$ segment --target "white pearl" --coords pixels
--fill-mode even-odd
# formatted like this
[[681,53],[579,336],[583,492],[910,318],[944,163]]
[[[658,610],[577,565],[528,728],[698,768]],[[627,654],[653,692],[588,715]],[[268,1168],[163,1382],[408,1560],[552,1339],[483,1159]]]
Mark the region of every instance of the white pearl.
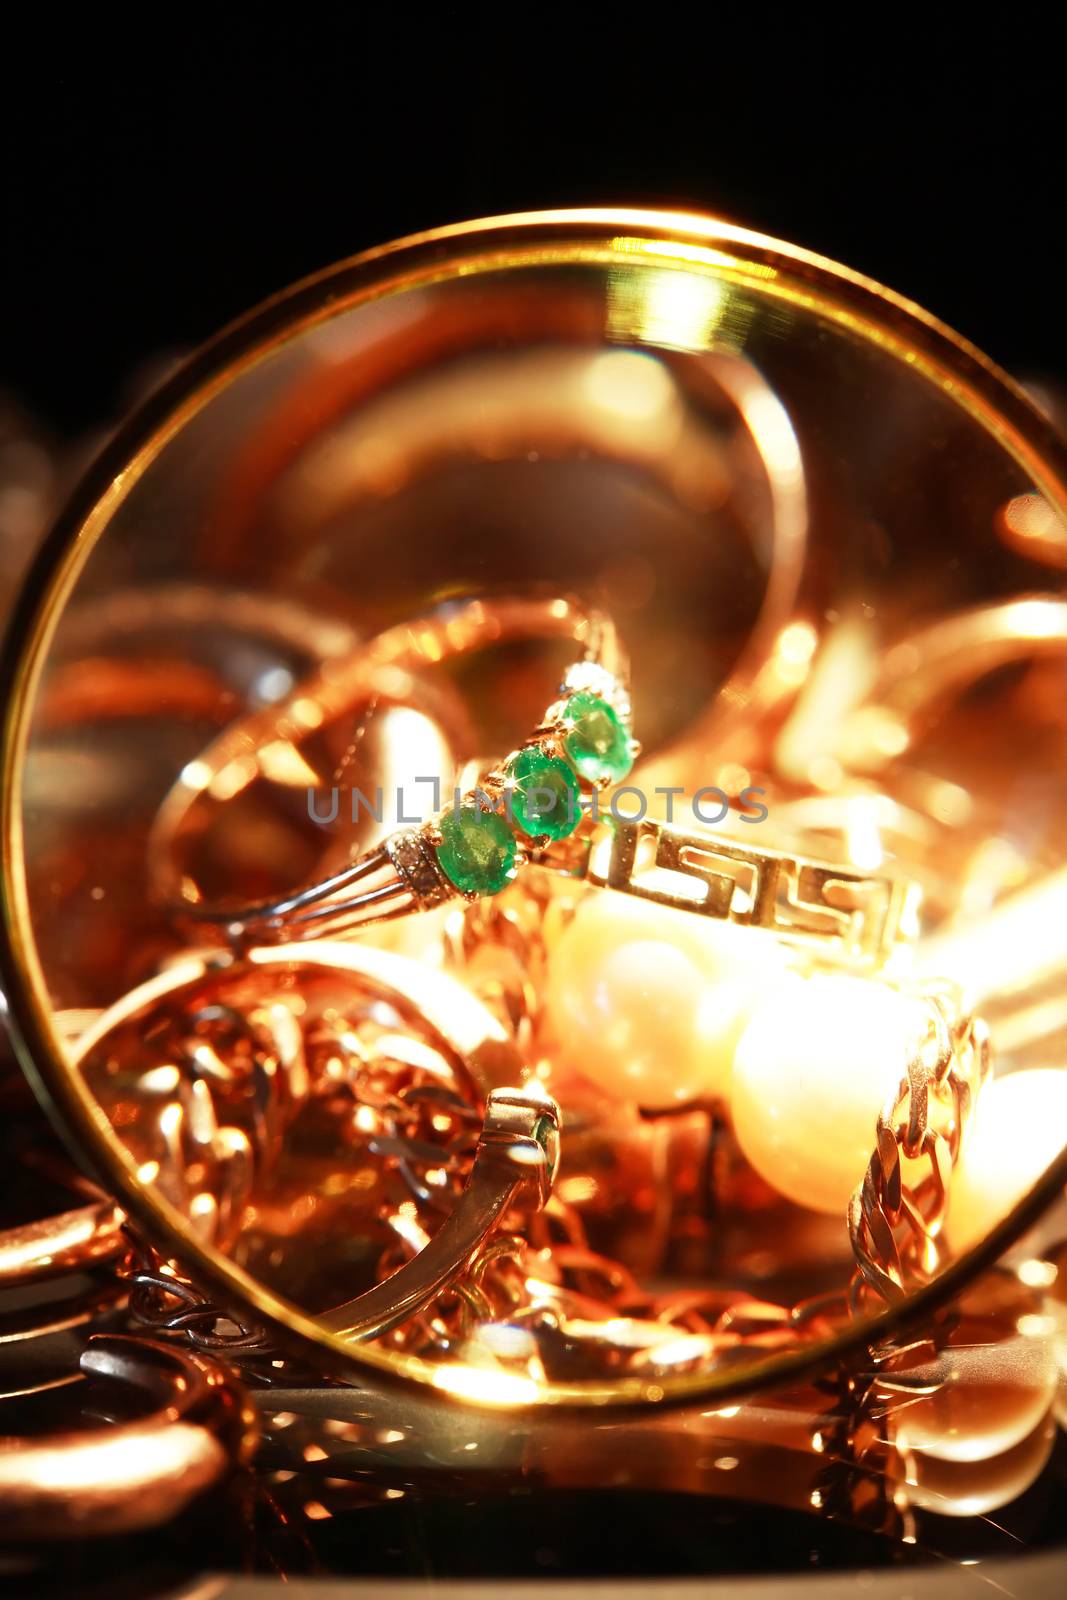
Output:
[[777,941],[757,930],[735,929],[644,900],[598,890],[587,895],[552,951],[546,995],[547,1011],[561,1059],[615,1099],[635,1102],[645,1109],[664,1109],[726,1093],[735,1045],[756,999],[784,971],[785,955]]
[[978,1241],[1021,1200],[1067,1143],[1067,1071],[1055,1068],[1026,1069],[988,1082],[982,1087],[951,1183],[947,1235],[954,1251],[960,1253]]
[[875,981],[840,974],[809,977],[793,976],[758,1009],[736,1046],[730,1107],[741,1152],[766,1182],[797,1204],[822,1212],[842,1214],[856,1185],[861,1181],[874,1148],[878,1114],[904,1076],[910,1050],[927,1035],[928,1008]]

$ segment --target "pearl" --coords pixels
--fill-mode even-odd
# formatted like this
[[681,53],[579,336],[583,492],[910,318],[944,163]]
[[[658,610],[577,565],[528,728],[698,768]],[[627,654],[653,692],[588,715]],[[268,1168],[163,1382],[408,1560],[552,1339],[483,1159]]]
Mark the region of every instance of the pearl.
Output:
[[731,1087],[731,1111],[737,1140],[745,1157],[768,1184],[798,1204],[817,1211],[842,1214],[865,1171],[874,1148],[878,1114],[905,1074],[909,1051],[927,1035],[929,1010],[923,1005],[876,981],[844,975],[793,976],[759,1007],[737,1045]]
[[552,951],[546,995],[547,1013],[562,1063],[576,1070],[617,1101],[626,1099],[648,1109],[668,1109],[702,1098],[726,1095],[735,1044],[758,997],[782,976],[787,958],[776,940],[758,930],[734,929],[650,902],[602,891],[586,896]]
[[1035,1067],[989,1081],[982,1087],[952,1180],[946,1232],[954,1252],[961,1253],[977,1242],[1022,1199],[1049,1164],[1059,1155],[1067,1138],[1067,1070]]

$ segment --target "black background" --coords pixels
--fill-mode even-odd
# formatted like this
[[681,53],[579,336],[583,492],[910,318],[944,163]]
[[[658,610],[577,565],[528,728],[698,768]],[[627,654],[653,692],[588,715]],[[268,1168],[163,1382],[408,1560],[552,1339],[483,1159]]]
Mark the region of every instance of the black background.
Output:
[[372,26],[361,12],[294,11],[281,22],[157,9],[110,33],[102,21],[77,39],[57,11],[29,42],[6,52],[3,210],[9,226],[0,381],[63,430],[107,419],[125,402],[131,373],[149,357],[185,349],[273,290],[337,258],[396,235],[467,216],[561,204],[664,203],[710,210],[846,261],[926,304],[1018,374],[1067,372],[1060,235],[1067,108],[1054,13],[1014,7],[995,14],[874,8],[734,11],[655,4],[635,9],[433,7]]

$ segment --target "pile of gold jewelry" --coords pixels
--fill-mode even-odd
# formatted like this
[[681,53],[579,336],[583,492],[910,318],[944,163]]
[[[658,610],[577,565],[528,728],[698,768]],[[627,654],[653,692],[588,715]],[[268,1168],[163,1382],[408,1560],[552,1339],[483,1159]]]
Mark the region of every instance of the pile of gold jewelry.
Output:
[[[514,1406],[582,1384],[596,1398],[657,1399],[666,1378],[741,1369],[757,1355],[815,1350],[857,1319],[925,1284],[994,1220],[997,1143],[986,1140],[969,1170],[967,1132],[991,1065],[988,1027],[921,957],[921,863],[915,880],[795,850],[785,829],[766,845],[769,783],[748,785],[720,826],[688,819],[650,817],[640,779],[624,650],[609,619],[563,598],[501,596],[449,603],[350,650],[268,709],[241,718],[182,771],[158,813],[148,845],[154,896],[171,911],[177,942],[156,970],[108,1008],[59,1014],[73,1065],[135,1164],[139,1182],[178,1209],[201,1242],[285,1294],[332,1336],[401,1354],[452,1396]],[[30,1537],[57,1517],[76,1532],[156,1522],[250,1453],[257,1430],[233,1366],[266,1404],[308,1366],[245,1310],[225,1304],[106,1199],[4,1236],[0,1276],[9,1285],[110,1264],[110,1277],[77,1287],[77,1315],[138,1331],[91,1338],[80,1371],[161,1391],[163,1410],[105,1434],[9,1444],[0,1457],[0,1492]],[[395,822],[358,786],[308,796],[306,836],[323,816],[370,814],[380,841],[339,865],[331,837],[308,883],[271,899],[210,898],[197,877],[231,811],[312,741],[344,744],[341,778],[407,674],[525,635],[572,640],[576,655],[524,744],[501,759],[466,764],[423,821]],[[842,1389],[794,1395],[788,1430],[837,1441],[859,1503],[880,1522],[899,1501],[882,1462],[851,1480],[860,1422],[908,1407],[909,1425],[939,1396],[959,1319],[867,1352]],[[1016,1285],[999,1314],[1009,1344],[1042,1310],[1033,1285]],[[162,1432],[176,1445],[158,1464],[130,1443]],[[102,1464],[91,1492],[71,1492],[87,1451]],[[869,791],[845,800],[836,839],[849,839],[848,818]]]
[[[14,687],[2,733],[0,969],[15,1052],[0,1063],[0,1141],[13,1181],[0,1229],[0,1538],[36,1540],[155,1527],[248,1468],[290,1522],[454,1481],[677,1489],[801,1507],[914,1539],[916,1512],[973,1515],[1018,1497],[1048,1463],[1062,1403],[1067,1070],[1064,698],[1067,532],[1056,509],[1067,457],[1023,396],[932,319],[843,269],[707,219],[567,212],[442,230],[341,265],[253,314],[154,394],[76,491],[15,606],[8,655]],[[29,1092],[29,1079],[73,1155],[62,1153]]]

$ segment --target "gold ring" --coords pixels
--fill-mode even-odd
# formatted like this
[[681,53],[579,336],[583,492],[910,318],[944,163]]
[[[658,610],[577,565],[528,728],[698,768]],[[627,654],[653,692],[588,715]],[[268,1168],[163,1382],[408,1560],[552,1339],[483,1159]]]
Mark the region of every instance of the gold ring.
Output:
[[251,1457],[259,1431],[256,1415],[236,1378],[227,1369],[196,1354],[137,1337],[106,1334],[91,1338],[80,1359],[81,1375],[147,1394],[154,1408],[140,1420],[37,1437],[0,1438],[0,1515],[7,1535],[23,1540],[64,1538],[129,1532],[165,1522]]
[[[300,688],[281,706],[231,730],[182,776],[161,807],[149,849],[156,892],[182,903],[190,916],[236,945],[325,938],[371,923],[434,907],[456,897],[473,900],[505,889],[533,849],[574,833],[592,794],[627,775],[638,749],[631,736],[626,663],[611,620],[568,599],[536,600],[502,597],[449,606],[381,634],[341,666],[336,663]],[[280,738],[296,741],[379,683],[383,671],[435,663],[493,643],[530,636],[567,636],[581,647],[581,655],[565,672],[558,695],[526,742],[487,773],[478,786],[442,806],[437,794],[433,819],[417,828],[398,828],[348,867],[286,897],[234,909],[201,903],[194,886],[176,883],[171,846],[196,798],[207,790],[231,794],[258,769],[265,748]]]
[[917,936],[918,885],[897,875],[858,872],[833,862],[721,838],[708,828],[678,826],[655,819],[611,819],[555,852],[552,846],[539,857],[542,863],[602,887],[731,924],[770,931],[784,942],[854,966],[881,967],[901,940]]
[[122,1250],[124,1214],[112,1202],[104,1200],[0,1231],[0,1288],[33,1282],[89,1267],[114,1258]]
[[[323,942],[292,948],[255,948],[238,957],[224,951],[195,952],[129,993],[97,1018],[71,1048],[72,1065],[84,1074],[105,1051],[110,1059],[120,1029],[134,1027],[139,1048],[143,1029],[161,1008],[180,1008],[196,999],[215,978],[270,972],[296,976],[302,967],[334,969],[364,981],[376,996],[419,1018],[430,1034],[441,1038],[462,1064],[469,1097],[484,1104],[484,1116],[470,1173],[453,1209],[426,1246],[383,1282],[319,1315],[324,1327],[351,1340],[371,1339],[385,1333],[428,1304],[468,1268],[502,1216],[518,1201],[539,1208],[547,1201],[558,1164],[560,1113],[555,1103],[529,1073],[516,1047],[490,1013],[454,980],[388,952]],[[172,1160],[180,1158],[171,1137],[164,1142]],[[159,1119],[169,1124],[181,1121],[164,1110]],[[155,1162],[152,1181],[167,1181]]]

